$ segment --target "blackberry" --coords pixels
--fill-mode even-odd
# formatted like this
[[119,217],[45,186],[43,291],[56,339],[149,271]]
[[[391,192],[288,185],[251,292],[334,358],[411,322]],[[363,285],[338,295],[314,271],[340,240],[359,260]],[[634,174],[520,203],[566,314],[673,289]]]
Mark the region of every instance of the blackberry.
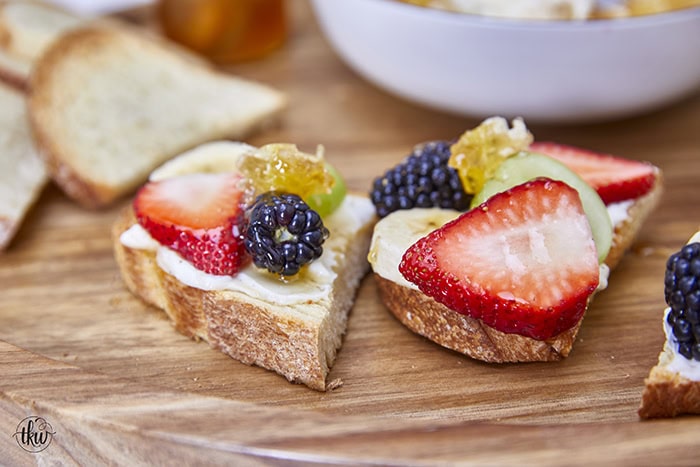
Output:
[[323,252],[322,246],[329,234],[318,213],[312,209],[297,195],[285,193],[268,192],[258,196],[246,210],[247,226],[244,237],[244,246],[256,266],[266,269],[272,273],[288,276],[298,273],[302,266],[320,257]]
[[667,317],[667,321],[672,331],[673,339],[678,347],[678,352],[686,358],[700,361],[700,243],[692,243],[685,246],[678,252],[670,256],[668,260],[665,275],[665,298],[670,310]]
[[445,141],[432,141],[416,147],[413,152],[401,163],[374,180],[370,196],[379,217],[383,217],[397,210],[418,207],[437,207],[455,209],[461,211],[468,209],[471,198],[464,190],[460,179],[456,170],[447,165],[450,155],[450,143]]

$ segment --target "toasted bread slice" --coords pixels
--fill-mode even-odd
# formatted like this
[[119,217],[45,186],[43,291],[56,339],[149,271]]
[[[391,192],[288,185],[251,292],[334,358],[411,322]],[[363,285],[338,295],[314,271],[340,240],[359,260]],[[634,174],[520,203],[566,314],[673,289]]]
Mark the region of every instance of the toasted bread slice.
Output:
[[33,64],[49,45],[61,34],[87,21],[87,19],[79,17],[54,5],[38,1],[13,1],[0,2],[0,79],[8,81],[12,84],[21,88],[27,88]]
[[86,207],[101,207],[130,192],[143,182],[154,168],[179,153],[204,142],[225,138],[239,138],[267,122],[281,111],[285,104],[285,95],[266,86],[216,71],[203,61],[172,45],[129,28],[112,26],[108,27],[90,27],[71,30],[56,40],[35,64],[30,88],[30,120],[40,149],[46,157],[52,176],[68,195]]
[[[404,279],[398,271],[398,265],[404,252],[418,239],[457,216],[459,212],[439,209],[396,211],[378,222],[373,237],[369,257],[379,289],[382,301],[400,322],[413,331],[445,347],[483,361],[496,363],[509,362],[556,361],[568,356],[575,340],[581,321],[574,327],[546,341],[541,341],[516,334],[506,334],[487,325],[480,320],[459,314],[422,293],[417,287]],[[613,244],[604,268],[615,268],[625,251],[632,243],[643,222],[657,204],[662,190],[661,178],[657,177],[657,183],[649,193],[633,201],[620,206],[626,213],[614,226]],[[394,225],[400,225],[402,229],[395,229]]]
[[21,224],[24,217],[44,187],[48,179],[48,175],[44,163],[34,147],[27,121],[25,96],[21,92],[0,83],[0,250],[5,249]]
[[[700,362],[694,361],[688,361],[683,357],[674,353],[670,340],[672,331],[666,321],[666,312],[663,323],[666,339],[663,349],[659,356],[657,364],[651,368],[649,375],[644,381],[645,385],[640,406],[638,413],[641,418],[656,418],[673,417],[683,414],[700,414]],[[700,242],[700,232],[698,230],[688,243]],[[691,375],[681,374],[690,368]],[[670,313],[670,307],[665,311]],[[693,371],[697,377],[692,375]]]
[[23,58],[27,60],[36,60],[53,41],[62,33],[83,23],[87,20],[66,11],[55,5],[37,1],[23,1],[5,1],[0,6],[0,34],[4,34],[6,38],[3,48],[14,56]]
[[681,414],[700,414],[700,381],[693,381],[676,372],[669,369],[669,365],[673,358],[673,352],[667,342],[659,356],[658,363],[650,371],[650,375],[644,380],[645,386],[640,407],[638,411],[640,418],[657,418],[674,417]]
[[[324,391],[327,387],[326,378],[341,345],[348,317],[360,281],[369,268],[366,258],[375,218],[372,203],[365,196],[347,195],[340,208],[323,221],[330,233],[320,260],[328,274],[307,274],[287,285],[260,272],[252,264],[232,279],[235,283],[225,286],[211,286],[195,281],[194,276],[219,281],[187,266],[175,266],[169,261],[175,253],[157,245],[136,223],[131,207],[123,211],[113,228],[115,255],[126,286],[136,295],[148,303],[165,311],[178,331],[192,338],[205,340],[213,347],[246,364],[255,365],[274,371],[292,381],[302,383],[315,390]],[[154,180],[187,173],[187,166],[196,171],[225,171],[234,166],[225,160],[246,146],[233,143],[211,143],[198,148],[166,164],[154,174]]]

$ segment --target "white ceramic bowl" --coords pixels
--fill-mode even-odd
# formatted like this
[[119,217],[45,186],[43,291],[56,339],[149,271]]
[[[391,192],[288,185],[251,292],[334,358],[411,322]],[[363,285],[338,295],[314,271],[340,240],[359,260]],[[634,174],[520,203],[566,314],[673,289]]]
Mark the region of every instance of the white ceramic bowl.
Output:
[[630,116],[652,110],[695,92],[700,86],[700,8],[626,19],[586,21],[533,21],[492,18],[422,8],[392,0],[311,0],[316,16],[325,35],[340,57],[358,73],[385,90],[414,102],[445,111],[479,118],[493,115],[522,116],[528,121],[555,123],[591,122]]

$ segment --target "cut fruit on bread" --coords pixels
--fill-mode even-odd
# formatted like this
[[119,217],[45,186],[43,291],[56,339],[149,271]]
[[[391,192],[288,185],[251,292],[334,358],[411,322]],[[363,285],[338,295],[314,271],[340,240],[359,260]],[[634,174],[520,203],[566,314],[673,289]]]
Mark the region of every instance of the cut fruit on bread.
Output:
[[[248,208],[242,221],[234,210],[221,216],[209,208],[219,205],[222,199],[215,192],[232,190],[228,180],[242,175],[236,172],[239,159],[262,150],[245,144],[229,142],[217,142],[203,145],[171,160],[153,173],[151,180],[137,195],[134,205],[123,211],[113,228],[115,254],[125,284],[134,294],[150,304],[165,311],[178,331],[192,338],[205,340],[213,347],[246,364],[255,365],[274,371],[294,382],[302,383],[315,390],[324,391],[329,385],[326,378],[341,345],[347,321],[360,281],[369,268],[366,258],[375,217],[372,203],[363,196],[346,194],[337,209],[322,218],[328,233],[319,256],[286,280],[254,264],[255,247],[251,253],[252,257],[238,262],[234,271],[204,273],[208,265],[185,260],[182,252],[186,245],[164,246],[163,242],[172,227],[188,233],[188,237],[207,231],[198,238],[209,241],[220,237],[214,230],[216,225],[231,225],[227,230],[242,233],[228,242],[239,255],[239,241],[251,238],[256,217],[255,210]],[[303,232],[317,231],[318,221],[297,201],[290,204],[283,199],[278,214],[264,221],[287,226],[277,238],[277,248],[269,252],[288,251],[280,245],[295,235],[309,245],[307,235],[292,226],[303,210]],[[157,213],[161,216],[150,221],[171,227],[164,231],[137,220],[140,215]],[[177,191],[188,193],[185,197],[168,191],[167,183],[178,183]],[[202,255],[205,260],[218,261],[217,248],[210,249],[214,253]],[[223,189],[210,191],[206,188],[216,179]],[[144,196],[148,196],[149,206],[137,202]],[[264,239],[265,233],[258,229],[256,235]],[[203,215],[195,219],[196,206]],[[252,206],[268,207],[253,201]],[[203,177],[204,183],[197,182],[196,177]],[[297,210],[289,216],[291,206]]]
[[13,85],[27,87],[32,68],[34,63],[53,41],[63,33],[88,21],[64,10],[55,5],[37,1],[5,1],[0,3],[0,79],[10,80]]
[[490,197],[487,201],[423,237],[405,251],[398,269],[406,279],[417,285],[422,292],[458,312],[475,318],[505,333],[515,333],[543,341],[558,335],[580,322],[588,300],[599,284],[599,271],[597,253],[590,226],[577,191],[564,182],[539,178]]
[[0,251],[7,247],[28,211],[41,192],[48,179],[48,175],[43,161],[37,152],[34,146],[27,121],[25,96],[20,92],[0,83]]
[[[475,186],[478,192],[465,194],[473,196],[472,209],[464,213],[448,209],[440,203],[431,204],[433,190],[441,190],[441,184],[403,168],[388,172],[373,187],[372,200],[383,208],[388,204],[397,208],[377,223],[368,257],[378,282],[381,299],[399,321],[413,331],[443,346],[487,362],[557,361],[569,355],[586,310],[595,292],[606,287],[609,270],[614,268],[657,203],[661,193],[660,171],[652,166],[653,182],[643,193],[606,205],[583,174],[578,174],[561,162],[530,151],[530,143],[517,125],[511,130],[518,138],[504,137],[507,126],[488,120],[475,134],[468,134],[450,147],[450,163],[437,170],[441,181],[452,168],[470,178],[462,186]],[[434,160],[434,144],[421,146],[420,157]],[[618,158],[604,160],[597,169],[602,172],[613,170]],[[423,193],[425,202],[412,204],[415,193]],[[454,157],[456,151],[471,151],[475,149],[480,153]],[[474,164],[468,168],[452,166],[460,160]]]
[[281,111],[285,104],[285,95],[264,85],[218,72],[202,61],[176,47],[128,28],[111,26],[107,28],[90,27],[72,30],[56,40],[35,64],[30,91],[30,119],[40,149],[45,156],[53,178],[68,195],[87,207],[101,207],[130,192],[146,180],[152,170],[178,153],[208,141],[226,138],[239,138],[267,123]]
[[657,365],[651,368],[649,375],[644,381],[645,385],[638,414],[642,419],[653,418],[673,417],[684,414],[700,414],[700,323],[700,265],[700,231],[698,231],[682,249],[670,257],[667,263],[665,277],[665,296],[668,307],[663,314],[663,326],[666,337],[663,349],[659,356]]

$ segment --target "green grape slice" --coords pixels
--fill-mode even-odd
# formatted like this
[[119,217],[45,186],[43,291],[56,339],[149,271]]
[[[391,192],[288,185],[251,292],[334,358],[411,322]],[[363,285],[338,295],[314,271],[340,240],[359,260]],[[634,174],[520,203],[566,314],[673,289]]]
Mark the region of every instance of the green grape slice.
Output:
[[333,184],[330,193],[317,193],[309,195],[305,200],[309,206],[313,209],[323,218],[331,214],[342,204],[347,192],[347,187],[340,173],[332,166],[326,162],[326,170],[333,178]]
[[600,263],[604,261],[611,247],[613,234],[613,226],[607,208],[594,189],[563,164],[549,157],[539,154],[523,152],[502,162],[493,175],[484,185],[481,191],[473,198],[471,206],[474,207],[479,205],[495,194],[504,191],[538,177],[545,177],[566,183],[577,190],[581,199],[583,207],[590,224]]

